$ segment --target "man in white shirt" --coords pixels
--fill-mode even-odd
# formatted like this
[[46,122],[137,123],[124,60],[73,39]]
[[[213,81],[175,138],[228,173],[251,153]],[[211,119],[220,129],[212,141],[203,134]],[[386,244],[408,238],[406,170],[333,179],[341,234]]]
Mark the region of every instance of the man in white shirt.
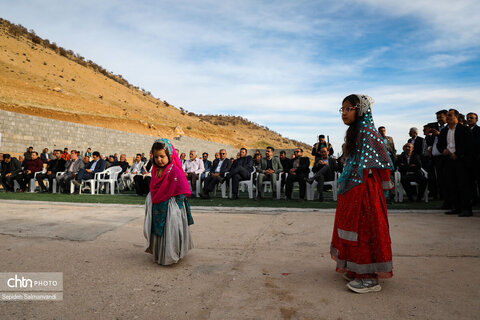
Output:
[[125,171],[125,173],[121,176],[123,187],[123,189],[127,188],[132,191],[133,187],[134,178],[137,174],[141,174],[144,164],[141,160],[142,157],[141,154],[137,154],[131,167]]
[[183,168],[185,172],[187,179],[191,181],[192,188],[192,192],[196,190],[196,183],[199,178],[200,174],[204,172],[205,171],[204,166],[202,159],[197,159],[196,156],[196,152],[195,150],[191,150],[189,155],[190,159],[186,161],[183,165]]

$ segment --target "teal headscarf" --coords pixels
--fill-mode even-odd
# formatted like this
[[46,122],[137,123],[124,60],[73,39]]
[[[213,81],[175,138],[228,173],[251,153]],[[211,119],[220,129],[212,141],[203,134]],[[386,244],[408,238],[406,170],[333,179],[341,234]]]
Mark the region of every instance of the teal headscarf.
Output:
[[343,171],[338,180],[340,187],[339,194],[343,194],[355,186],[363,182],[363,175],[364,169],[388,169],[393,170],[393,164],[387,151],[385,143],[375,127],[372,116],[371,107],[374,101],[372,98],[366,95],[356,95],[361,102],[355,106],[357,109],[359,132],[357,136],[355,153],[346,157]]

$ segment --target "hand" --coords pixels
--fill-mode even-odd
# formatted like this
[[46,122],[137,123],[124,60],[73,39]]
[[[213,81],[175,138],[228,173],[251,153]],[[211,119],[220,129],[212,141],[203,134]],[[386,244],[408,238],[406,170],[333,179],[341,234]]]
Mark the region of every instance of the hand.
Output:
[[445,150],[441,153],[446,156],[447,156],[451,154],[449,150],[447,149],[443,149]]
[[455,153],[451,153],[450,157],[452,160],[456,160],[457,157]]
[[219,173],[214,173],[210,175],[214,176],[213,177],[219,176]]
[[320,159],[319,164],[326,165],[328,164],[328,162],[321,160]]
[[11,175],[11,173],[8,173],[4,176],[7,177]]
[[289,172],[290,174],[294,174],[295,176],[296,172],[295,173],[296,169],[295,168],[291,168]]
[[28,170],[27,169],[26,174],[30,174],[31,172],[32,171]]
[[434,135],[434,136],[438,136],[440,133],[439,131],[433,128],[431,128],[430,131],[430,133]]
[[48,170],[47,175],[51,175],[52,173],[53,172],[49,171]]
[[89,169],[84,170],[89,173],[92,173],[92,171],[93,170]]

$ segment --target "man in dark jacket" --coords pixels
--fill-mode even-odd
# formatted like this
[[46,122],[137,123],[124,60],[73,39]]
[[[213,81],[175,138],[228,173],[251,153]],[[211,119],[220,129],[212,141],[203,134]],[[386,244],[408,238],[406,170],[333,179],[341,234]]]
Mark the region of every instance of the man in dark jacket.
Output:
[[106,161],[102,159],[101,160],[100,154],[98,151],[94,151],[92,155],[93,159],[85,169],[80,169],[77,174],[75,178],[76,179],[71,181],[75,184],[79,188],[84,179],[85,180],[93,179],[94,178],[96,173],[104,171],[106,167]]
[[473,203],[475,204],[479,203],[480,195],[480,128],[477,124],[478,120],[478,114],[471,112],[467,114],[467,121],[468,127],[472,133],[473,147],[473,152],[472,156],[473,160],[473,176],[472,183]]
[[48,162],[46,170],[48,172],[44,173],[37,174],[37,180],[42,192],[47,192],[46,187],[43,180],[48,178],[49,184],[49,188],[48,192],[52,193],[53,187],[53,179],[55,179],[58,172],[61,172],[65,170],[65,164],[66,164],[65,160],[61,158],[61,150],[55,150],[56,159],[52,160]]
[[215,159],[212,164],[209,175],[205,178],[204,182],[204,186],[202,192],[200,192],[200,196],[205,199],[210,198],[209,193],[213,191],[216,186],[225,175],[225,173],[231,169],[232,163],[227,157],[227,153],[225,149],[221,149],[219,153],[220,157],[219,159]]
[[226,180],[232,179],[232,199],[238,199],[238,192],[239,182],[241,181],[250,179],[250,176],[254,169],[253,160],[252,156],[247,156],[247,148],[240,148],[240,157],[233,162],[231,169],[227,175],[218,182],[222,183]]
[[306,179],[308,177],[310,170],[310,159],[307,157],[303,157],[303,150],[299,147],[295,152],[294,150],[295,157],[292,162],[292,167],[289,171],[288,176],[286,180],[286,189],[285,193],[286,195],[286,199],[292,200],[291,199],[293,188],[293,182],[299,182],[300,196],[299,194],[301,200],[304,200],[305,196],[306,188]]
[[397,167],[401,175],[401,183],[403,187],[407,194],[408,200],[413,201],[416,192],[414,187],[409,183],[414,182],[419,184],[418,192],[416,196],[416,201],[421,201],[423,195],[425,191],[427,184],[427,180],[424,176],[421,169],[422,165],[421,160],[419,155],[413,152],[414,150],[413,144],[409,143],[406,143],[403,148],[404,152],[398,157],[397,162]]
[[471,190],[469,181],[470,177],[466,175],[471,169],[471,151],[473,150],[472,135],[471,130],[458,123],[459,113],[456,109],[450,109],[447,114],[447,120],[448,126],[440,133],[437,145],[438,151],[442,153],[445,159],[445,163],[446,177],[445,182],[447,186],[446,201],[445,206],[453,207],[453,210],[446,212],[446,214],[457,214],[462,217],[467,217],[472,215],[471,202]]
[[31,154],[31,160],[26,159],[24,163],[25,163],[23,172],[17,175],[15,179],[19,184],[21,188],[16,192],[22,192],[26,191],[30,183],[30,180],[34,178],[36,172],[39,172],[43,170],[43,163],[39,157],[38,153],[34,150]]
[[323,201],[323,197],[324,185],[325,181],[333,181],[335,177],[334,178],[335,173],[338,169],[337,161],[333,158],[328,156],[328,151],[326,147],[322,147],[320,151],[320,157],[311,170],[316,174],[311,178],[307,179],[307,182],[311,184],[313,181],[317,181],[318,185],[317,184],[317,188],[319,195],[319,201]]
[[8,192],[14,192],[14,181],[16,177],[21,171],[21,164],[17,158],[9,156],[11,154],[4,154],[2,163],[0,171],[1,175],[1,182],[5,191]]
[[288,173],[292,166],[292,161],[294,161],[286,156],[286,152],[283,150],[281,151],[280,152],[280,161],[282,165],[283,170],[281,174],[281,193],[283,190],[286,182],[286,178]]

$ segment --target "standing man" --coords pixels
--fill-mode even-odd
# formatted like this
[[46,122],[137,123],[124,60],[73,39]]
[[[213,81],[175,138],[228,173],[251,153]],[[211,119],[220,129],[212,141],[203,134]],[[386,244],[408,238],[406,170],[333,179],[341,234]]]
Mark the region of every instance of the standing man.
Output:
[[380,126],[378,129],[378,131],[386,146],[389,154],[393,163],[395,163],[396,157],[396,151],[393,139],[391,136],[386,136],[386,130],[384,126]]
[[209,193],[214,190],[215,187],[230,169],[232,164],[230,160],[227,157],[227,153],[225,149],[221,149],[218,154],[219,154],[219,158],[214,160],[212,165],[210,169],[210,174],[206,178],[204,182],[204,186],[202,191],[200,192],[200,196],[205,199],[210,198]]
[[480,193],[480,128],[477,124],[478,120],[478,114],[471,112],[467,114],[467,124],[469,129],[471,130],[473,142],[473,171],[474,175],[472,180],[473,202],[475,204],[479,203]]
[[322,147],[326,147],[329,153],[329,156],[333,156],[334,152],[333,148],[330,143],[325,140],[325,135],[322,134],[318,136],[318,140],[320,140],[316,143],[315,143],[312,149],[312,155],[315,156],[315,163],[321,156],[320,151]]
[[253,158],[247,155],[247,148],[241,148],[239,153],[239,157],[234,161],[228,174],[226,174],[224,178],[221,178],[219,182],[222,183],[226,180],[232,179],[232,199],[235,200],[239,198],[238,195],[239,182],[250,179],[251,174],[254,170]]
[[409,133],[410,139],[408,139],[408,143],[411,143],[414,147],[413,152],[417,154],[421,157],[425,154],[426,144],[424,138],[418,136],[418,129],[414,127],[410,128]]
[[470,188],[469,179],[467,175],[470,167],[470,151],[472,147],[471,130],[464,126],[459,124],[458,120],[459,116],[459,112],[454,109],[450,109],[447,114],[447,121],[448,127],[440,133],[439,140],[437,146],[438,150],[442,153],[445,158],[445,163],[447,191],[446,196],[447,203],[453,207],[453,210],[446,212],[446,214],[457,214],[462,217],[467,217],[472,215]]
[[[427,143],[431,148],[431,152],[432,168],[430,172],[428,172],[429,188],[429,193],[432,197],[441,199],[445,201],[446,187],[444,167],[444,157],[437,147],[439,136],[442,130],[444,130],[447,126],[447,110],[440,110],[436,112],[437,122],[429,123],[428,126],[430,127],[429,132],[431,136],[427,139]],[[449,209],[445,202],[441,209]]]
[[187,179],[191,181],[192,189],[192,191],[196,191],[196,183],[199,178],[201,173],[205,172],[204,163],[201,159],[197,159],[196,156],[196,152],[195,150],[191,150],[189,154],[190,159],[185,162],[183,166]]
[[262,186],[264,180],[271,181],[272,187],[272,198],[275,199],[277,179],[279,174],[283,171],[283,167],[279,158],[273,156],[275,149],[270,146],[266,148],[266,157],[261,159],[260,168],[257,178],[257,188],[258,192],[257,199],[262,199],[264,196],[264,189]]
[[303,157],[303,149],[299,148],[294,152],[295,156],[292,163],[292,167],[289,171],[289,174],[286,180],[286,199],[291,200],[293,189],[293,182],[299,182],[300,200],[305,200],[306,184],[306,178],[308,178],[309,172],[310,161],[308,157]]

